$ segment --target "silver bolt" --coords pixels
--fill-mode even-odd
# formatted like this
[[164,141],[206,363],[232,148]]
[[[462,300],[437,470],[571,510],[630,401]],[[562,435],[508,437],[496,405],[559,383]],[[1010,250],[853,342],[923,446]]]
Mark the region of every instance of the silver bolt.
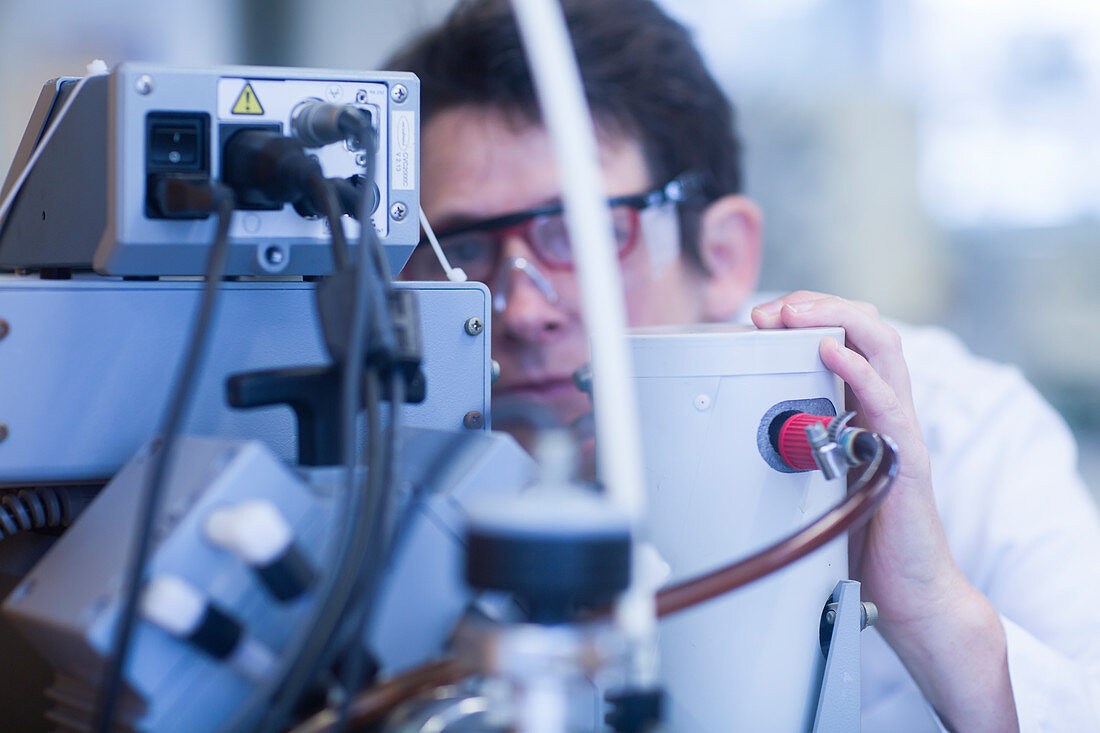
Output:
[[408,213],[408,208],[403,202],[395,202],[390,209],[390,215],[393,220],[398,221],[404,220]]
[[835,623],[836,615],[836,610],[828,610],[825,616],[825,620],[827,624],[831,625]]
[[861,605],[861,630],[874,626],[877,622],[878,616],[877,608],[873,602],[863,602]]
[[482,333],[484,326],[483,321],[477,317],[472,317],[467,319],[464,325],[466,333],[472,336],[476,336]]
[[277,247],[273,246],[265,249],[265,257],[269,264],[276,266],[282,264],[285,256],[283,251]]
[[139,95],[146,95],[150,94],[154,86],[152,77],[147,74],[142,74],[135,82],[135,89]]
[[357,90],[355,100],[357,104],[366,104],[368,100],[368,96],[366,90]]
[[9,430],[7,425],[3,423],[0,423],[0,442],[6,440],[9,434]]
[[5,338],[10,332],[10,325],[6,320],[0,319],[0,339]]
[[496,360],[494,358],[491,362],[491,383],[495,384],[499,379],[501,375],[501,368],[500,363]]
[[361,168],[365,167],[367,163],[367,157],[365,153],[359,152],[354,156],[354,160],[356,165]]
[[466,413],[463,419],[463,426],[469,430],[480,430],[484,425],[484,416],[478,411],[471,411]]
[[391,88],[390,93],[391,97],[395,102],[400,103],[404,102],[408,96],[408,89],[402,84],[396,84]]

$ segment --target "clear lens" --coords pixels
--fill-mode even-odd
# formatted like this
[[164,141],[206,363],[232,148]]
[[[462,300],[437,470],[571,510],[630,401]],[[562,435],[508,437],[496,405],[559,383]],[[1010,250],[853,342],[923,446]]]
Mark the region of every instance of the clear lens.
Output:
[[536,216],[530,223],[529,237],[531,245],[547,263],[560,266],[569,265],[573,262],[570,242],[563,216],[558,214]]

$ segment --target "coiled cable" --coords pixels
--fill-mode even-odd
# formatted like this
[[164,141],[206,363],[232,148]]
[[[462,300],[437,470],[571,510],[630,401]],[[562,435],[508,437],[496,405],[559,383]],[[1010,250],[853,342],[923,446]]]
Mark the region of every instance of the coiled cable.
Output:
[[22,532],[70,525],[90,501],[91,492],[74,490],[74,487],[35,487],[9,491],[0,498],[0,541]]

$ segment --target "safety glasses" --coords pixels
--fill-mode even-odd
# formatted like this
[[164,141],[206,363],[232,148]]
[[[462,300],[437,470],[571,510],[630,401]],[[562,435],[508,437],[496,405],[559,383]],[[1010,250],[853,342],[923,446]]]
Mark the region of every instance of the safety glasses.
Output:
[[[511,237],[522,237],[544,268],[553,271],[571,271],[574,267],[573,250],[563,215],[563,205],[555,203],[464,224],[439,232],[438,239],[444,254],[452,267],[463,269],[469,279],[488,283],[500,264],[504,241]],[[639,237],[639,214],[648,208],[665,204],[683,202],[697,195],[699,190],[698,176],[690,173],[679,176],[661,187],[644,193],[609,199],[615,242],[619,259],[623,259],[636,248]],[[443,279],[443,270],[426,240],[422,239],[405,268],[406,275],[412,279],[423,280]]]

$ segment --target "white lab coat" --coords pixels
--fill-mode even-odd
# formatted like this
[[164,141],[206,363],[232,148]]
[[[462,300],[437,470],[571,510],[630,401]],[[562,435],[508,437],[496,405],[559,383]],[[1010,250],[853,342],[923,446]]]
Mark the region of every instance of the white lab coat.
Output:
[[[971,583],[990,599],[1000,615],[1006,631],[1009,670],[1021,731],[1100,732],[1100,515],[1076,468],[1076,445],[1064,422],[1015,369],[980,359],[967,352],[957,339],[941,329],[898,326],[911,376],[916,410],[930,455],[936,500],[953,556]],[[903,666],[879,634],[873,630],[862,634],[862,717],[864,733],[934,731],[942,728]]]

